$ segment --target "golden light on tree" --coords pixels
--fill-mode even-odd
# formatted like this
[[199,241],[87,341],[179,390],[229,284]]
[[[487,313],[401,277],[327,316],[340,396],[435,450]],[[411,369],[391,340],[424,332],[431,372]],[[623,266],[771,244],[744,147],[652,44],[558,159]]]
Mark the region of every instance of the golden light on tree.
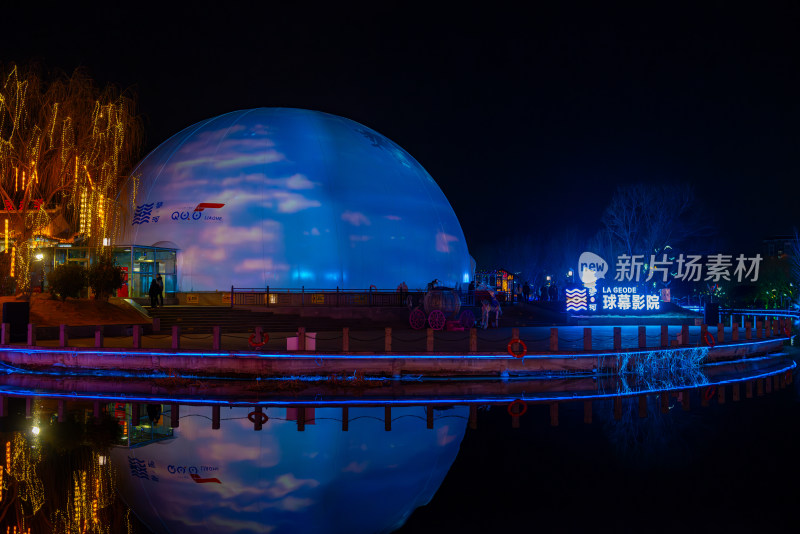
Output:
[[[120,207],[114,202],[119,187],[138,158],[141,141],[142,123],[135,113],[135,99],[111,86],[100,90],[83,71],[78,70],[70,76],[56,76],[46,82],[36,68],[23,68],[13,64],[6,68],[0,81],[0,195],[6,217],[10,222],[9,232],[18,250],[16,269],[19,289],[26,293],[29,286],[30,262],[37,240],[71,240],[100,249],[105,239],[113,239],[120,217]],[[55,233],[51,224],[57,219],[62,219],[68,230]]]

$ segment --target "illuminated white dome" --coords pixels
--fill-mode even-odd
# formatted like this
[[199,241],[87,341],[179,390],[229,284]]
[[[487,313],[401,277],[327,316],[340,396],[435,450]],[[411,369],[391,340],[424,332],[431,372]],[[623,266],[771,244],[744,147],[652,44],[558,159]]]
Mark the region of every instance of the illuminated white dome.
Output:
[[235,287],[314,288],[393,288],[405,280],[410,288],[422,287],[436,277],[446,286],[469,281],[470,263],[466,242],[456,215],[437,184],[417,161],[396,144],[371,129],[347,119],[320,112],[282,108],[261,108],[230,113],[198,123],[178,133],[150,153],[136,168],[123,193],[125,205],[135,207],[124,219],[118,242],[148,246],[167,241],[178,247],[178,286],[181,291],[220,290]]

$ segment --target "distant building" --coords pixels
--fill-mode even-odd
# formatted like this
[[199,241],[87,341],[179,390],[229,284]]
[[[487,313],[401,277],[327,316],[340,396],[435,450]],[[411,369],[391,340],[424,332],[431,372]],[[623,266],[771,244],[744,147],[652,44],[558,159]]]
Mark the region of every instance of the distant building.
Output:
[[791,235],[779,235],[767,238],[762,241],[762,254],[767,258],[782,259],[794,255],[793,252],[795,236]]

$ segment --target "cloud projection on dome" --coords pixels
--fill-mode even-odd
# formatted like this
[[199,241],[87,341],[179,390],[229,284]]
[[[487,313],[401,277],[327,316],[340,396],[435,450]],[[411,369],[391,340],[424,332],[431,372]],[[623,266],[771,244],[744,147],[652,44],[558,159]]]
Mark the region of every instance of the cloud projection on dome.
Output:
[[436,413],[435,429],[426,429],[424,407],[395,407],[392,411],[392,430],[386,433],[383,422],[384,408],[349,408],[349,431],[342,431],[340,408],[318,408],[308,415],[304,432],[298,432],[295,421],[286,420],[286,408],[271,408],[266,412],[270,418],[261,431],[256,432],[247,417],[252,408],[223,409],[222,429],[211,429],[211,407],[181,406],[180,426],[174,430],[174,438],[134,448],[114,448],[110,456],[119,476],[119,492],[132,511],[155,533],[166,534],[189,532],[203,534],[330,533],[365,534],[392,532],[401,526],[417,507],[427,504],[434,496],[456,458],[465,433],[469,411],[463,406]]
[[411,288],[422,287],[435,277],[448,286],[469,280],[470,264],[466,242],[456,215],[438,185],[417,161],[396,144],[371,129],[347,119],[315,111],[280,108],[261,108],[230,113],[198,123],[178,133],[150,153],[135,169],[120,198],[131,211],[124,218],[118,243],[146,245],[169,241],[180,249],[178,260],[178,286],[181,291],[219,290],[231,287],[364,288],[393,288],[404,280]]

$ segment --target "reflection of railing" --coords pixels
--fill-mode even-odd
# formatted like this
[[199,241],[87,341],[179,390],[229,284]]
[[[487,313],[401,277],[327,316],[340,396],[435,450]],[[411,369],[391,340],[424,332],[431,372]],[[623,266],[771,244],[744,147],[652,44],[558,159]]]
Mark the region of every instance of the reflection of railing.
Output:
[[403,307],[420,305],[426,292],[418,291],[408,291],[400,292],[396,290],[380,289],[342,289],[282,288],[239,288],[231,287],[230,307],[239,306],[249,306],[310,307],[316,306],[325,307],[357,307],[362,306]]

